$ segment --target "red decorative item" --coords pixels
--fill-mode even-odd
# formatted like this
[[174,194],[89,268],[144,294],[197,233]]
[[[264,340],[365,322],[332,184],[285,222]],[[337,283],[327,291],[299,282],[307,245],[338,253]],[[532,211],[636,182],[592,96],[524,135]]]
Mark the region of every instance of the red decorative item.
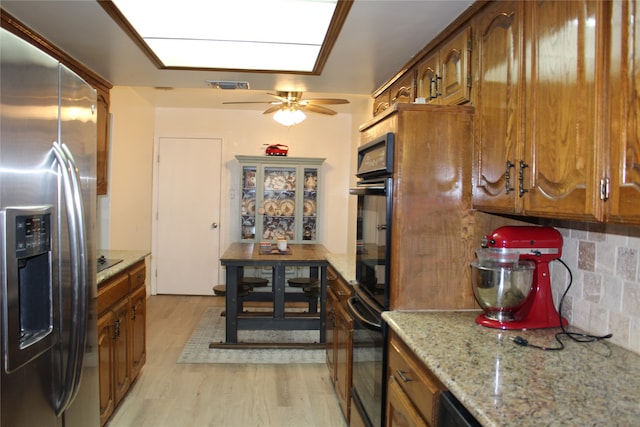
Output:
[[275,145],[270,145],[266,148],[265,152],[267,156],[287,156],[288,151],[288,147],[287,145],[279,144],[273,144]]

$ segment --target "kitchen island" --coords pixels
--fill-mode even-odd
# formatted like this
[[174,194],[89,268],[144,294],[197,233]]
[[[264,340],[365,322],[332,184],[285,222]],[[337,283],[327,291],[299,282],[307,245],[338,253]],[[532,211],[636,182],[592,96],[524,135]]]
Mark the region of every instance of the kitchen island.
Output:
[[514,344],[512,337],[521,336],[533,344],[556,348],[554,336],[558,329],[522,331],[505,331],[483,327],[474,323],[477,311],[422,311],[408,312],[392,311],[383,313],[383,317],[390,327],[407,345],[424,364],[457,398],[483,426],[627,426],[638,425],[640,418],[640,355],[605,341],[590,343],[576,343],[565,337],[560,337],[567,347],[561,351],[544,351]]
[[[226,337],[224,345],[237,345],[238,341],[237,336],[238,329],[277,330],[287,329],[294,330],[306,330],[315,329],[320,331],[320,344],[325,342],[325,329],[326,315],[325,311],[327,276],[326,272],[328,263],[326,248],[319,244],[290,244],[286,253],[262,253],[258,244],[236,242],[231,245],[220,258],[221,264],[226,267],[225,326]],[[273,311],[268,317],[261,313],[238,313],[238,283],[242,280],[243,268],[248,266],[271,267],[273,271],[272,282],[273,304]],[[319,279],[320,283],[320,306],[319,313],[307,313],[307,317],[300,315],[286,315],[285,310],[285,269],[290,266],[300,266],[309,267],[311,277]],[[220,343],[211,343],[210,347],[221,347]]]

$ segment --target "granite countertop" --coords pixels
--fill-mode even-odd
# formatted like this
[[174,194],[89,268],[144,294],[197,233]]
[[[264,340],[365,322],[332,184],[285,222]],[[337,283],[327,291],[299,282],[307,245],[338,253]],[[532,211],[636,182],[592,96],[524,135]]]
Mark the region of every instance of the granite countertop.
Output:
[[144,259],[151,253],[146,250],[98,250],[98,255],[96,258],[103,256],[108,259],[122,259],[122,261],[117,264],[98,273],[97,274],[97,281],[98,285],[116,275],[122,272],[136,263]]
[[353,282],[356,278],[355,269],[356,259],[356,255],[344,254],[327,253],[326,257],[328,261],[335,270],[341,275],[343,279],[349,283]]
[[544,351],[514,344],[510,337],[521,336],[533,344],[556,348],[554,336],[558,329],[522,331],[505,331],[483,327],[473,321],[479,312],[469,311],[420,311],[412,312],[390,311],[382,314],[391,329],[397,333],[424,363],[484,426],[637,426],[640,419],[640,355],[605,341],[590,343],[576,343],[565,337],[561,338],[567,348],[561,351]]

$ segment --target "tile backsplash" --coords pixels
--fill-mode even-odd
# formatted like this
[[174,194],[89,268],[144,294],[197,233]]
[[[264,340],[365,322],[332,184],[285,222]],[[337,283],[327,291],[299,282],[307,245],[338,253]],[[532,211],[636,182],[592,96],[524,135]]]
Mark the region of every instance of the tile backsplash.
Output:
[[[613,334],[611,341],[616,344],[640,354],[640,228],[612,225],[563,222],[559,224],[548,224],[556,227],[562,233],[564,241],[562,260],[567,264],[573,277],[572,285],[563,304],[563,314],[569,321],[570,325],[577,327],[595,335]],[[552,262],[551,269],[553,294],[557,305],[569,282],[569,275],[560,262]]]

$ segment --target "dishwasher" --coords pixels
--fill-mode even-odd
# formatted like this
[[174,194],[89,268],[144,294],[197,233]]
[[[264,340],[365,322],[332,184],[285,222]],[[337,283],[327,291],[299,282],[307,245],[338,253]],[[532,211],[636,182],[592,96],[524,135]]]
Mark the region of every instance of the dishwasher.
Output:
[[481,427],[481,425],[458,400],[450,391],[445,391],[440,394],[440,402],[437,427]]

